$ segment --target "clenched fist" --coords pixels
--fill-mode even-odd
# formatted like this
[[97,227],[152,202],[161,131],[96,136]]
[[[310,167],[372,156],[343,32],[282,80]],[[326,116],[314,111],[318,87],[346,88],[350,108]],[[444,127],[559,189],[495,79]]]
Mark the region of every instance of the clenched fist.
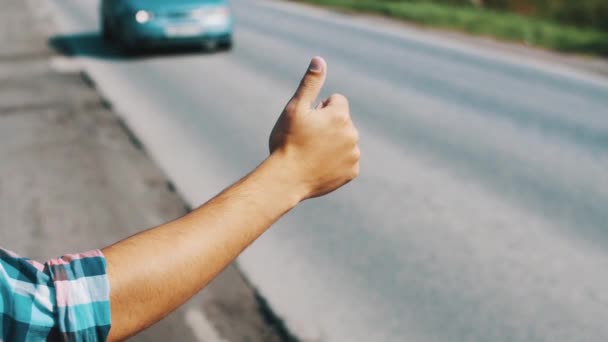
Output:
[[288,103],[275,125],[270,136],[269,146],[271,154],[280,156],[284,161],[284,165],[304,192],[304,199],[321,196],[337,189],[358,176],[359,168],[360,151],[358,145],[358,133],[350,117],[348,100],[344,96],[335,94],[326,99],[313,108],[325,80],[327,68],[325,61],[319,57],[315,57],[311,61],[308,69],[293,97]]

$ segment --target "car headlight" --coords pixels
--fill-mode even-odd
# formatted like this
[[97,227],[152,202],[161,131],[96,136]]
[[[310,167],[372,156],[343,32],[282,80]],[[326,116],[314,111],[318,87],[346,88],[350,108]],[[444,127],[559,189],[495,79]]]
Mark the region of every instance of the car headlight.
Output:
[[207,9],[203,17],[204,22],[208,25],[226,25],[230,17],[230,11],[228,7],[220,6],[216,7],[212,7]]
[[212,7],[207,10],[207,16],[226,17],[230,16],[230,11],[228,7],[223,6],[219,6],[217,7]]
[[144,10],[140,10],[135,13],[135,19],[138,23],[143,24],[147,22],[152,19],[153,15],[151,12]]

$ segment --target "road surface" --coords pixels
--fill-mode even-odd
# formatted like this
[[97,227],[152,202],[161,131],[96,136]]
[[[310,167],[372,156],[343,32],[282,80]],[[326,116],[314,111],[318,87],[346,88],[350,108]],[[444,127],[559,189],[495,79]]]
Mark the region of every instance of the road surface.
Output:
[[324,199],[307,202],[282,220],[239,259],[242,269],[296,336],[313,341],[608,341],[608,128],[608,81],[540,61],[518,58],[447,40],[434,34],[368,19],[359,19],[291,3],[262,0],[232,0],[237,23],[236,47],[232,53],[174,54],[125,59],[99,41],[96,0],[50,0],[62,33],[51,42],[59,47],[69,45],[101,89],[191,205],[198,205],[264,159],[268,133],[313,55],[324,55],[330,67],[324,96],[337,91],[350,97],[353,117],[361,132],[362,162],[361,178]]

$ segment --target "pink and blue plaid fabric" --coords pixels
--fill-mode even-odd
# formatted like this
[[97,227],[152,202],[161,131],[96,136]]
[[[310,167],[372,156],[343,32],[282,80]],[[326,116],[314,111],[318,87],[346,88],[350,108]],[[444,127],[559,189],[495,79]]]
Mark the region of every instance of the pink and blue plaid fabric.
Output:
[[110,316],[109,285],[106,273],[106,261],[101,251],[97,250],[79,254],[67,255],[57,259],[50,260],[43,264],[29,259],[20,257],[9,251],[0,248],[0,311],[2,315],[0,322],[0,341],[9,342],[38,341],[105,341],[109,333],[111,321]]

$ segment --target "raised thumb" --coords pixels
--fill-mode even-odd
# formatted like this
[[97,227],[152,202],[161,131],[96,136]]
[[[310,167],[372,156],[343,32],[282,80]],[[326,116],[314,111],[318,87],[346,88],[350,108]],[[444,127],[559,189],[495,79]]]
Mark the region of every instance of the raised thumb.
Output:
[[306,72],[300,83],[300,84],[292,99],[294,101],[299,105],[311,108],[319,95],[325,81],[327,66],[325,60],[322,58],[317,56],[312,59]]

